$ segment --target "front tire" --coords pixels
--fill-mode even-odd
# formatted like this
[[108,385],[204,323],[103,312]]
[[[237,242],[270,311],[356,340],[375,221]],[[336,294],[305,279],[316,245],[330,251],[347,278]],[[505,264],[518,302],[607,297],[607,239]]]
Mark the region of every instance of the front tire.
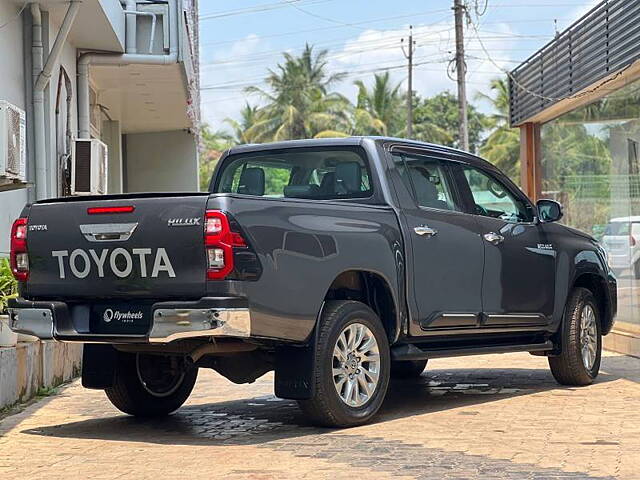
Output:
[[192,365],[185,364],[182,357],[136,354],[119,352],[114,385],[104,390],[106,395],[114,406],[123,412],[131,415],[143,417],[156,417],[168,415],[176,410],[186,401],[193,389],[197,378],[198,368]]
[[377,413],[385,397],[389,381],[390,371],[390,352],[386,333],[378,316],[365,304],[355,301],[328,301],[325,305],[318,327],[315,355],[314,394],[312,398],[298,401],[299,406],[310,420],[317,425],[331,427],[350,427],[366,423]]
[[584,288],[575,288],[571,294],[566,305],[561,332],[562,350],[560,355],[553,357],[549,357],[549,364],[553,375],[557,382],[563,385],[582,386],[591,384],[598,374],[601,360],[602,342],[600,316],[598,306],[591,292]]

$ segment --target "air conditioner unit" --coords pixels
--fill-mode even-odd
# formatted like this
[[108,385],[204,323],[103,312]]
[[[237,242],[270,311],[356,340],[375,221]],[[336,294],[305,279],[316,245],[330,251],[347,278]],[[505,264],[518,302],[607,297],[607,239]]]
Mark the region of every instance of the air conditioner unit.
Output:
[[107,170],[108,148],[104,143],[96,139],[81,139],[75,140],[72,154],[71,171],[71,195],[101,195],[107,193]]
[[23,182],[26,180],[26,157],[25,138],[26,134],[25,123],[25,112],[17,107],[5,101],[0,101],[0,177],[11,180]]

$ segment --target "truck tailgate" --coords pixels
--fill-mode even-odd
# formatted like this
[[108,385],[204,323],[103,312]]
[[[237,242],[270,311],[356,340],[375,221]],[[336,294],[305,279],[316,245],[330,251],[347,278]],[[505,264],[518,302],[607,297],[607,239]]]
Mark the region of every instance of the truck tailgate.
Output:
[[[203,220],[208,194],[160,194],[156,196],[151,195],[92,198],[88,200],[56,201],[37,203],[30,208],[28,220],[27,246],[29,255],[30,273],[23,295],[60,299],[103,298],[201,298],[205,293],[206,261],[203,239]],[[93,208],[130,207],[119,213],[89,213]]]

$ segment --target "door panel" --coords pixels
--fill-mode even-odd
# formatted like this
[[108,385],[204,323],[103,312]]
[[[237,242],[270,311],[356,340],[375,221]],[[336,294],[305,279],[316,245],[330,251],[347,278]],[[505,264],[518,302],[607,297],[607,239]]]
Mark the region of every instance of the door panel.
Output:
[[464,183],[463,189],[467,194],[467,200],[478,226],[478,233],[484,245],[484,265],[482,293],[483,317],[482,326],[487,328],[511,326],[515,329],[529,326],[546,325],[553,311],[555,284],[555,271],[556,253],[545,232],[544,225],[534,221],[534,211],[532,205],[517,191],[507,186],[507,182],[495,174],[470,166],[461,166],[457,180]]
[[[483,280],[483,312],[488,316],[483,323],[488,326],[505,325],[545,324],[553,311],[553,293],[555,289],[555,252],[547,239],[541,225],[508,223],[499,219],[477,216],[480,236],[493,231],[505,238],[495,245],[484,239],[485,261]],[[504,315],[512,315],[510,319]]]
[[[482,308],[481,285],[483,266],[483,245],[477,233],[477,226],[469,215],[417,209],[405,212],[406,222],[408,226],[413,257],[414,272],[413,277],[413,294],[416,298],[419,315],[419,323],[422,329],[443,328],[476,327],[478,315]],[[438,233],[428,237],[416,234],[413,228],[427,226]]]
[[409,279],[409,294],[415,299],[416,307],[409,330],[410,335],[423,335],[431,332],[464,329],[477,330],[482,303],[481,286],[483,266],[484,246],[477,232],[478,226],[473,216],[461,212],[461,203],[446,162],[427,156],[394,154],[392,156],[398,174],[395,178],[396,188],[410,194],[405,196],[398,192],[403,207],[401,216],[406,234],[405,240],[411,263],[408,269]]

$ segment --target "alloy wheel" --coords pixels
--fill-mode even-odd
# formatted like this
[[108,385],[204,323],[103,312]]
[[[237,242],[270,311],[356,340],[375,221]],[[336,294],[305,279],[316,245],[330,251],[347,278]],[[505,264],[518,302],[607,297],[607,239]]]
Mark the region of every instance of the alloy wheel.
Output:
[[361,323],[352,323],[344,328],[338,337],[333,351],[332,366],[332,372],[334,385],[339,396],[344,403],[351,407],[360,407],[366,404],[372,397],[378,385],[380,373],[380,358],[378,342],[370,329]]
[[597,355],[598,340],[597,335],[596,315],[592,306],[587,304],[584,307],[581,314],[580,329],[580,340],[581,352],[583,364],[587,370],[591,370],[595,363]]

